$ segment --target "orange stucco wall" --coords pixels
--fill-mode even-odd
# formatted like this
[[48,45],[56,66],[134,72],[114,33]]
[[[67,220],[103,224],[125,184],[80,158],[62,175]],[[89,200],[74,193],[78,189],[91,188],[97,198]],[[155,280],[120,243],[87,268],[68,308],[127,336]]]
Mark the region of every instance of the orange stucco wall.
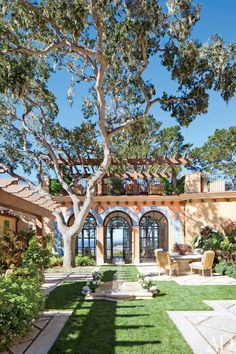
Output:
[[229,201],[209,202],[205,202],[198,201],[194,202],[185,204],[185,242],[189,243],[194,236],[198,235],[202,227],[209,225],[217,229],[220,229],[221,224],[229,220],[236,220],[236,201]]
[[12,217],[9,217],[4,215],[0,215],[0,233],[2,233],[4,225],[4,222],[7,221],[9,222],[9,229],[14,232],[16,231],[16,227],[17,219]]

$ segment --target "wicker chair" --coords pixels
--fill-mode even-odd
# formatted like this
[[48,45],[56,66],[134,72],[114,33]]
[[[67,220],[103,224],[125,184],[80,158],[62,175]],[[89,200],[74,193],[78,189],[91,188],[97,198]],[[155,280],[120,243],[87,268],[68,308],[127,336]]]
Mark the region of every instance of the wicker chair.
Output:
[[171,277],[173,269],[174,271],[175,269],[178,276],[179,274],[179,270],[178,263],[175,263],[171,260],[169,252],[165,252],[157,250],[155,252],[157,264],[159,272],[159,277],[160,275],[160,270],[162,267],[165,271],[169,271],[169,274]]
[[193,274],[193,269],[197,269],[202,271],[202,275],[204,276],[205,274],[205,270],[210,270],[211,277],[212,275],[212,270],[215,254],[215,252],[213,251],[205,251],[203,255],[202,260],[201,262],[194,262],[189,264],[189,265],[191,269],[191,274]]

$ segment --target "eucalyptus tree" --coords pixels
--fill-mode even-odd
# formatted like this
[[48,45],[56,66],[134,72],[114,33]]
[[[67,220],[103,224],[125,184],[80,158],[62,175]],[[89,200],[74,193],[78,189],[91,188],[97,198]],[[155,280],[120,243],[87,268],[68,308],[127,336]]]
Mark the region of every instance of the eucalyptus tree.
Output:
[[[106,173],[111,161],[111,140],[116,133],[129,128],[133,123],[142,121],[149,113],[151,107],[155,104],[175,118],[179,124],[187,125],[200,114],[207,112],[209,92],[212,89],[220,92],[224,100],[228,101],[235,93],[235,46],[225,44],[219,36],[213,36],[205,45],[190,38],[192,28],[199,19],[200,7],[194,5],[191,0],[168,0],[165,7],[157,0],[117,0],[113,1],[95,0],[33,0],[2,0],[1,7],[0,24],[1,28],[0,51],[2,71],[0,81],[2,97],[1,112],[2,123],[14,125],[14,131],[19,130],[19,136],[16,140],[20,149],[24,145],[25,153],[20,156],[15,156],[15,165],[11,157],[5,162],[10,164],[8,171],[14,175],[16,166],[25,162],[26,156],[32,156],[32,165],[28,163],[28,172],[34,165],[41,174],[44,167],[53,169],[63,187],[70,197],[73,205],[75,216],[74,224],[68,228],[60,211],[55,210],[58,227],[64,238],[64,266],[71,266],[71,239],[81,230],[92,203],[96,185]],[[55,144],[56,136],[52,136],[54,121],[57,113],[54,96],[48,91],[47,84],[49,71],[68,70],[71,75],[71,85],[68,91],[68,102],[73,102],[75,86],[86,82],[88,86],[82,105],[82,111],[84,118],[95,124],[99,132],[98,144],[103,158],[99,167],[88,180],[85,199],[82,206],[74,189],[66,183],[64,174],[65,166],[73,181],[80,175],[70,158],[70,151]],[[151,57],[170,72],[171,79],[176,81],[178,89],[171,92],[163,92],[157,96],[153,83],[145,78]],[[70,135],[76,133],[68,131],[64,136],[70,142]],[[40,154],[33,152],[31,148],[40,148]],[[25,144],[25,133],[31,136]],[[9,142],[9,152],[15,154],[10,146],[12,138]],[[81,117],[78,112],[78,126]]]

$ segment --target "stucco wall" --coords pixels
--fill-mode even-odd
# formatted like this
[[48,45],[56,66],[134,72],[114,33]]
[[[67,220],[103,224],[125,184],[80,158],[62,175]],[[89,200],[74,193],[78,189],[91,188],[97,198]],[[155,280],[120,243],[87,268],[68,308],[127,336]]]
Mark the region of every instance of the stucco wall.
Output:
[[223,222],[230,220],[236,220],[236,201],[232,201],[208,202],[203,202],[198,201],[194,202],[185,204],[185,242],[189,243],[194,236],[198,235],[202,227],[209,225],[217,229],[218,229]]
[[9,229],[13,231],[14,233],[16,230],[16,223],[17,219],[12,217],[9,217],[4,215],[0,215],[0,233],[2,233],[4,225],[4,221],[8,221],[9,223]]

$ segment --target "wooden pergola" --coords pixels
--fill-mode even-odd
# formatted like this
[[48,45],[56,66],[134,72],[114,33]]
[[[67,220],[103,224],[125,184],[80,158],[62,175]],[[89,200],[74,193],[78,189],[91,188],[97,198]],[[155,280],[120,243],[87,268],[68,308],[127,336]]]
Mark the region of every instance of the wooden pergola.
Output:
[[49,218],[52,216],[52,212],[56,205],[56,202],[52,200],[51,196],[42,195],[35,189],[30,188],[30,186],[26,184],[20,184],[18,178],[0,178],[0,207],[1,207],[25,214],[30,215],[35,217],[35,221],[37,233],[39,236],[43,234],[43,217]]
[[[124,158],[122,162],[118,160],[113,158],[111,162],[111,166],[119,166],[121,163],[125,165],[126,169],[125,172],[120,173],[118,172],[106,174],[103,178],[110,178],[133,179],[160,178],[160,177],[167,178],[172,178],[172,180],[176,180],[176,168],[179,166],[189,165],[191,163],[191,159],[184,157],[156,157],[152,158]],[[72,167],[75,166],[79,167],[82,171],[78,173],[78,177],[82,176],[85,178],[89,177],[94,172],[95,168],[99,167],[102,161],[101,159],[93,158],[85,159],[81,158],[76,160],[68,161],[64,161],[60,160],[59,163],[60,165],[65,164]]]

